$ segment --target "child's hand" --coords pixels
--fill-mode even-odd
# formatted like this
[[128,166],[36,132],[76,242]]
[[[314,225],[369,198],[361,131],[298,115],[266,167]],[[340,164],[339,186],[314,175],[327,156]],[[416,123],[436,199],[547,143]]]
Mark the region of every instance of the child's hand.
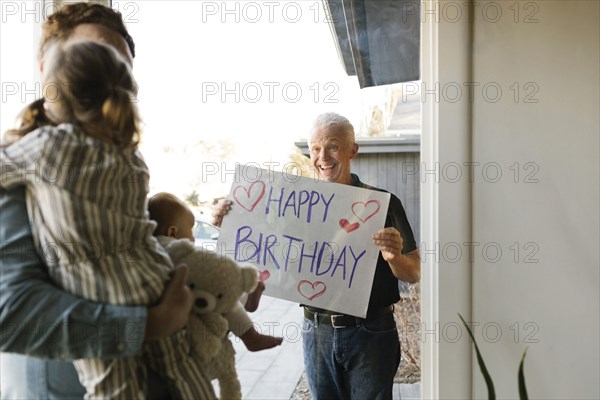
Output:
[[146,325],[145,340],[156,340],[170,335],[182,329],[187,323],[190,312],[194,302],[194,295],[186,283],[188,278],[188,267],[184,265],[180,265],[175,271],[171,280],[167,285],[158,304],[148,308],[148,313]]
[[212,213],[212,224],[218,227],[220,227],[222,223],[223,217],[228,213],[231,208],[232,201],[225,199],[220,199],[216,205]]

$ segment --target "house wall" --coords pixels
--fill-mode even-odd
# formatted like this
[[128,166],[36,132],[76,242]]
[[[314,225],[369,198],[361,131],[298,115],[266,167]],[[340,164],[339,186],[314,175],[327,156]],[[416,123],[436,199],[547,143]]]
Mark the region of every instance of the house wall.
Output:
[[470,241],[472,224],[471,181],[451,174],[452,166],[469,164],[471,157],[471,103],[467,96],[461,96],[450,101],[442,101],[440,89],[471,80],[471,25],[467,10],[462,10],[459,18],[444,18],[444,10],[455,10],[462,3],[427,0],[421,3],[422,29],[422,80],[421,95],[422,99],[421,178],[421,311],[421,341],[422,399],[456,399],[462,400],[472,398],[472,346],[466,338],[466,332],[462,330],[457,312],[470,321],[472,304],[471,263],[467,257],[457,257],[449,252],[444,256],[444,248],[455,249],[457,245]]
[[[472,110],[472,160],[482,164],[476,169],[472,189],[472,233],[474,242],[479,242],[472,268],[473,302],[473,321],[477,322],[476,335],[500,397],[517,398],[517,371],[521,353],[528,347],[525,370],[530,398],[551,399],[600,399],[599,299],[599,159],[600,61],[599,1],[541,1],[516,3],[520,8],[519,23],[508,3],[479,1],[474,9],[473,44],[473,81],[483,86],[490,83],[487,100],[476,88]],[[473,370],[474,396],[481,399],[487,396],[485,384],[475,363]],[[504,14],[497,22],[492,10],[499,3]],[[493,86],[502,88],[502,98],[496,101]],[[480,250],[489,243],[487,256]],[[495,252],[499,247],[503,251],[500,257]],[[481,174],[487,163],[487,176]],[[515,81],[521,91],[517,97]],[[482,10],[486,8],[489,13],[485,18]],[[522,22],[529,15],[530,24]],[[502,176],[496,183],[498,169]]]
[[418,171],[420,163],[420,156],[418,151],[414,152],[394,153],[369,153],[359,154],[355,160],[351,163],[352,172],[357,174],[363,182],[376,187],[384,189],[396,195],[401,201],[404,207],[416,241],[420,243],[420,183]]

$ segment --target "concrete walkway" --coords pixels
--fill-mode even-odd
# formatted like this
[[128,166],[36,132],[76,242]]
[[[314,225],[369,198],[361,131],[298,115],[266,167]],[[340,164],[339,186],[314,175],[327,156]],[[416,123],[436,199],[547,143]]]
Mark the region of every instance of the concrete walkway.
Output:
[[415,384],[394,384],[393,393],[393,400],[421,400],[421,386],[419,382]]
[[233,337],[233,344],[236,351],[236,365],[242,388],[243,399],[254,400],[263,400],[272,399],[281,400],[290,398],[303,372],[302,343],[301,337],[302,309],[295,303],[269,297],[263,296],[258,310],[250,315],[255,324],[255,329],[260,332],[284,337],[283,344],[273,349],[256,352],[249,352],[238,338]]
[[[295,303],[269,297],[263,296],[258,310],[250,315],[255,324],[255,329],[260,332],[284,337],[283,344],[273,349],[257,352],[249,352],[238,338],[232,337],[234,347],[236,351],[236,365],[242,388],[242,397],[246,400],[287,400],[291,397],[304,370],[302,354],[301,325],[303,317],[302,309]],[[420,399],[420,385],[395,384],[394,389],[394,400]]]

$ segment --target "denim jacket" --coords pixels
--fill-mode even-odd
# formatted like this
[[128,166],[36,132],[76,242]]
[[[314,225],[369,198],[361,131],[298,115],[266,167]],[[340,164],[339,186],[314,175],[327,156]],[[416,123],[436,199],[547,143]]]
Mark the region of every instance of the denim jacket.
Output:
[[[92,303],[64,292],[53,285],[44,266],[35,249],[26,207],[24,188],[18,188],[8,191],[0,189],[0,350],[1,398],[49,398],[82,397],[84,393],[70,360],[89,357],[124,357],[136,355],[141,351],[145,330],[147,311],[145,307],[129,307]],[[23,356],[6,353],[17,353]]]

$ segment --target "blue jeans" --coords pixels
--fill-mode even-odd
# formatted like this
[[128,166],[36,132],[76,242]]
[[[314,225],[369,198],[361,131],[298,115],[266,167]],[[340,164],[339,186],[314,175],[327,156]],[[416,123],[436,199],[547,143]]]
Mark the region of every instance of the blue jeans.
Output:
[[[71,399],[72,400],[84,398],[85,391],[79,382],[76,370],[71,362],[56,360],[47,360],[9,353],[0,353],[0,398],[14,400],[28,399],[61,400]],[[148,400],[170,398],[166,383],[156,373],[148,369]]]
[[305,370],[313,400],[350,399],[363,400],[392,399],[393,379],[400,363],[400,344],[393,313],[389,313],[363,321],[359,327],[334,328],[330,325],[320,323],[304,318],[303,327],[303,346]]

